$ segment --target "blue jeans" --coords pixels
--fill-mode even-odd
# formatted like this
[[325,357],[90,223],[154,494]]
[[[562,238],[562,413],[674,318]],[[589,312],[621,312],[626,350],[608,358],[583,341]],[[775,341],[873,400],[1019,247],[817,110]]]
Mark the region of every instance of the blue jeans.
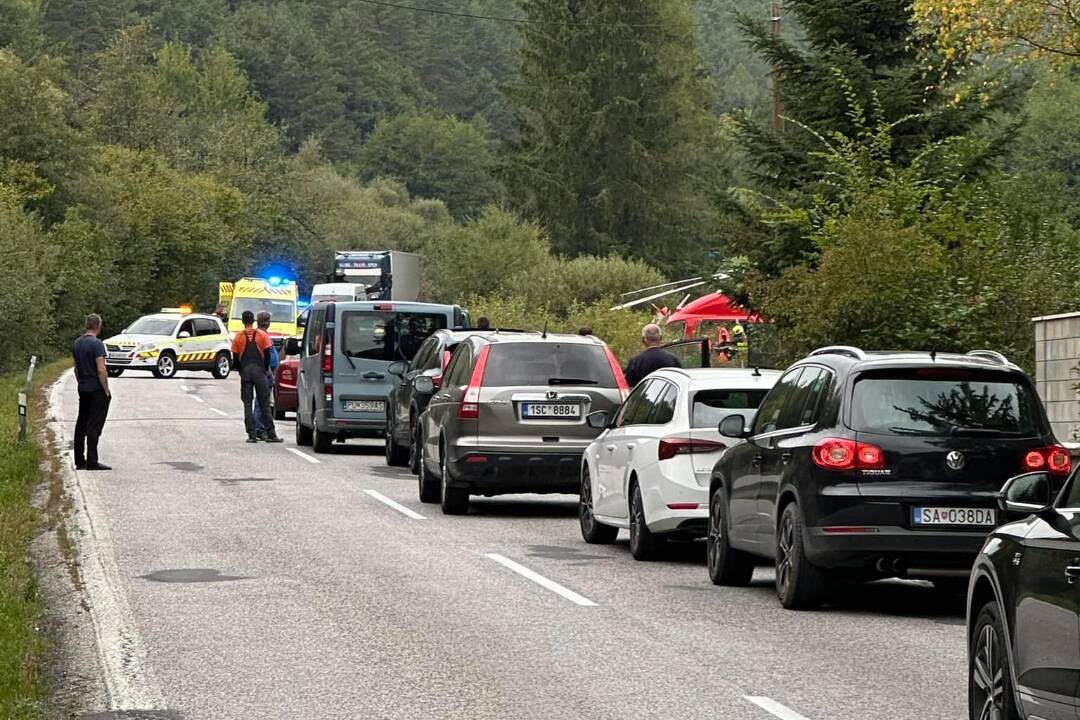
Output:
[[[272,422],[267,422],[268,418],[264,417],[257,397],[253,399],[252,408],[255,432],[260,433],[268,432],[273,429]],[[270,398],[272,398],[274,379],[272,372],[266,372]]]

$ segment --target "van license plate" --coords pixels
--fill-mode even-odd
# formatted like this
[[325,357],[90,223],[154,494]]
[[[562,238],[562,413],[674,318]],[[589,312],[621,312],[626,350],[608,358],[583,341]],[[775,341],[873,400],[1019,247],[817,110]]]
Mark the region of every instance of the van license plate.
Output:
[[581,419],[581,405],[569,403],[522,403],[521,408],[522,419]]
[[345,411],[356,412],[370,412],[385,413],[385,402],[381,401],[349,400],[343,400],[343,406]]
[[996,525],[996,513],[995,509],[979,508],[914,507],[912,510],[913,514],[913,524],[918,527],[933,526],[967,526],[992,527]]

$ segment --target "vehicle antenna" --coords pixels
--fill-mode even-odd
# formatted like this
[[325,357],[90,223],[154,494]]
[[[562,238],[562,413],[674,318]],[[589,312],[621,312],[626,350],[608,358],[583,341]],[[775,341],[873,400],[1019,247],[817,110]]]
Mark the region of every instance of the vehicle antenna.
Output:
[[930,358],[932,362],[936,362],[936,356],[937,354],[936,349],[932,349],[930,353]]
[[756,366],[754,368],[753,376],[756,377],[761,377],[762,375],[760,369],[760,367]]
[[548,331],[548,322],[549,321],[545,320],[545,323],[541,338],[542,339],[547,339]]

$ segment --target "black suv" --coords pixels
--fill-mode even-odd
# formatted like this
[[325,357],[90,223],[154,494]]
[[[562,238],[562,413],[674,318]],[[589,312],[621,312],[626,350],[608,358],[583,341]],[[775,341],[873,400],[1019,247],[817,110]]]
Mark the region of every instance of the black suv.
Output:
[[1022,472],[1046,471],[1062,485],[1070,470],[1070,454],[1056,442],[1033,384],[1021,370],[995,351],[974,351],[966,355],[930,353],[869,353],[850,346],[819,349],[791,367],[764,399],[749,430],[740,416],[727,417],[719,428],[723,435],[747,440],[724,453],[712,472],[707,556],[709,574],[715,584],[742,585],[749,583],[757,557],[775,561],[777,594],[785,608],[807,608],[821,604],[833,579],[874,579],[899,576],[930,579],[945,589],[965,588],[970,568],[988,532],[999,523],[998,492],[1009,478]]
[[1076,707],[1080,700],[1080,584],[1080,488],[1075,474],[1054,501],[1055,478],[1045,471],[1017,476],[1001,492],[1002,511],[1013,517],[1030,517],[999,527],[991,534],[976,561],[968,595],[969,688],[969,718],[1076,720]]

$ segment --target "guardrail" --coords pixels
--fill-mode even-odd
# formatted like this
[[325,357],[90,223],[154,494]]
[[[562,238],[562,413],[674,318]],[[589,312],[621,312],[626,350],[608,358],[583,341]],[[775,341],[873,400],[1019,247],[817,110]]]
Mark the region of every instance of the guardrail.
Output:
[[27,437],[27,409],[28,399],[31,393],[33,376],[38,359],[36,355],[31,357],[26,377],[26,382],[23,391],[19,393],[18,398],[19,430],[19,442],[25,442]]

